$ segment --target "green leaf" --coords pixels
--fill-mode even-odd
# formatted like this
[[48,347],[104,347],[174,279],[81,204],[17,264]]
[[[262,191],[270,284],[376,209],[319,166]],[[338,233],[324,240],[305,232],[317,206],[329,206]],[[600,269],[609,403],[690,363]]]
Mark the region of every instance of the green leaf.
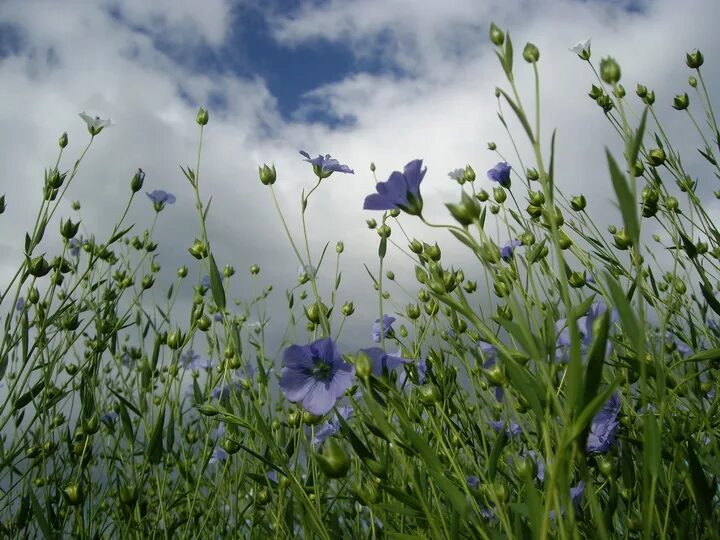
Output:
[[643,446],[643,456],[644,468],[652,477],[657,478],[660,472],[661,458],[661,447],[662,443],[656,418],[653,412],[647,411],[644,415]]
[[156,465],[160,463],[163,453],[163,442],[162,438],[165,415],[165,408],[163,407],[157,419],[156,424],[151,435],[149,442],[146,448],[146,456],[149,462]]
[[222,278],[213,255],[211,253],[209,258],[210,264],[210,281],[213,300],[218,308],[223,309],[226,307],[226,300],[224,288],[222,282]]
[[712,290],[712,286],[708,283],[700,283],[699,285],[702,293],[709,306],[716,314],[720,315],[720,303],[715,296]]
[[49,539],[58,537],[54,533],[46,517],[44,508],[40,504],[35,495],[32,489],[28,490],[33,509],[33,517],[37,519],[37,522],[43,534],[44,538]]
[[506,445],[507,437],[505,425],[500,432],[491,451],[488,462],[488,480],[493,481],[496,475],[498,462],[501,454]]
[[501,89],[498,89],[515,113],[519,120],[523,126],[529,138],[531,143],[534,143],[534,139],[533,135],[532,130],[527,119],[524,114],[507,93]]
[[618,310],[623,327],[624,333],[637,343],[641,338],[640,329],[633,311],[619,283],[609,272],[605,272],[606,281],[611,296],[615,306]]
[[550,201],[554,201],[554,174],[555,152],[555,141],[557,129],[554,129],[551,138],[551,146],[549,166],[548,174],[548,178]]
[[382,259],[385,257],[387,248],[387,239],[386,237],[382,237],[380,241],[378,252],[379,258]]
[[630,143],[628,150],[627,157],[629,164],[634,166],[641,146],[644,134],[646,123],[648,108],[645,107],[638,130],[636,131],[635,135]]
[[693,494],[700,514],[704,520],[711,522],[713,518],[713,512],[712,503],[715,493],[715,489],[711,489],[696,453],[694,440],[688,439],[688,463]]
[[636,204],[628,185],[627,179],[608,150],[606,148],[606,154],[610,171],[612,183],[618,200],[625,227],[630,235],[635,245],[637,245],[639,238],[639,224],[637,215]]
[[108,246],[112,244],[121,238],[131,230],[134,226],[134,224],[118,232],[111,237],[107,244]]
[[588,405],[595,396],[600,385],[607,347],[606,348],[609,330],[610,316],[609,310],[606,310],[595,324],[595,336],[588,354],[588,360],[584,383],[583,407]]

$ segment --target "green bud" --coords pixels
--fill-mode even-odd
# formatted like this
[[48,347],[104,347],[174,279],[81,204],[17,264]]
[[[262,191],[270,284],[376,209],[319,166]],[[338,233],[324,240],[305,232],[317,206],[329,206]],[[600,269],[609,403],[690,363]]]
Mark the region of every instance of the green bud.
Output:
[[623,85],[619,84],[613,89],[613,94],[616,98],[621,99],[625,97],[626,93],[626,91]]
[[543,205],[545,201],[545,197],[543,193],[538,191],[539,192],[535,192],[531,190],[530,192],[529,190],[529,200],[532,205],[539,206]]
[[377,230],[377,234],[382,238],[389,238],[391,235],[391,228],[386,224],[382,224]]
[[409,319],[413,320],[417,320],[420,317],[421,313],[419,306],[416,304],[408,304],[406,307],[406,313]]
[[38,278],[46,275],[51,271],[51,267],[48,263],[43,256],[38,256],[29,261],[27,265],[28,267],[28,272],[33,276]]
[[568,278],[568,282],[572,288],[579,288],[583,287],[586,283],[586,276],[585,272],[572,272]]
[[225,265],[223,272],[223,274],[225,278],[229,278],[233,276],[235,272],[235,271],[234,267],[229,265]]
[[527,213],[533,218],[539,218],[542,214],[542,208],[533,205],[529,205],[526,209]]
[[66,486],[63,490],[63,494],[67,502],[72,506],[77,506],[83,503],[84,497],[83,491],[81,485],[77,483],[71,483]]
[[66,132],[64,132],[60,137],[58,141],[60,149],[64,149],[68,144],[68,137]]
[[644,99],[644,102],[648,105],[652,105],[655,101],[655,95],[654,91],[649,91]]
[[491,23],[489,33],[490,41],[495,45],[499,47],[503,45],[504,41],[504,33],[494,24],[496,23]]
[[344,244],[342,241],[338,241],[336,245],[336,253],[338,254],[342,254],[344,250]]
[[637,96],[644,100],[647,95],[648,91],[645,85],[638,84],[636,88],[636,92]]
[[476,175],[474,169],[468,164],[465,169],[464,173],[464,177],[465,181],[469,182],[473,182],[476,178]]
[[200,107],[196,116],[196,121],[200,126],[204,126],[207,125],[209,119],[209,115],[207,110],[201,107],[201,109]]
[[423,244],[416,239],[413,239],[408,246],[411,252],[412,252],[419,255],[423,252]]
[[351,301],[344,303],[341,309],[341,314],[342,312],[343,316],[347,317],[351,316],[354,312],[355,310],[354,305],[352,301]]
[[677,210],[679,206],[679,202],[676,198],[671,196],[672,197],[667,197],[666,201],[665,202],[667,209],[671,211],[675,211]]
[[153,286],[154,282],[154,278],[153,276],[148,274],[148,275],[144,276],[141,282],[141,285],[144,291],[145,290],[149,289]]
[[182,347],[185,337],[179,328],[174,331],[168,333],[167,340],[167,346],[173,350],[177,350]]
[[704,61],[703,54],[698,50],[686,54],[686,64],[692,69],[699,69],[703,65]]
[[642,161],[638,160],[638,162],[637,160],[632,168],[631,174],[635,177],[640,177],[644,174],[645,170],[645,169],[644,165]]
[[689,105],[689,98],[686,92],[681,95],[677,95],[674,97],[673,108],[677,110],[686,110]]
[[251,275],[256,276],[254,275],[258,275],[260,272],[260,268],[258,265],[254,264],[252,264],[249,270]]
[[428,291],[424,289],[421,289],[418,293],[418,298],[421,302],[425,303],[429,301],[431,297]]
[[571,205],[572,209],[579,212],[580,211],[584,210],[586,206],[586,200],[584,196],[582,195],[578,195],[580,196],[576,196],[571,199]]
[[465,291],[470,294],[474,293],[477,289],[477,283],[476,281],[468,280],[466,284],[464,286]]
[[429,299],[431,300],[424,304],[424,310],[428,316],[433,316],[437,314],[439,310],[439,306],[438,302],[433,299]]
[[188,248],[189,253],[195,258],[199,260],[203,259],[208,256],[208,249],[206,244],[199,239],[195,239],[195,240],[191,248]]
[[145,177],[145,172],[139,167],[137,171],[132,177],[130,186],[133,193],[137,193],[142,189]]
[[183,278],[187,277],[188,271],[187,267],[183,265],[184,266],[179,267],[177,271],[177,273],[178,277]]
[[240,450],[241,446],[238,442],[226,436],[227,437],[223,437],[220,443],[221,448],[227,452],[227,454],[232,455],[236,453]]
[[208,330],[211,326],[211,321],[209,317],[205,314],[204,313],[197,321],[197,325],[198,329],[204,332]]
[[351,466],[351,461],[349,455],[340,443],[333,436],[324,442],[322,455],[316,455],[317,462],[320,468],[325,475],[330,478],[341,478],[346,476]]
[[621,77],[621,70],[619,64],[611,57],[607,57],[601,60],[600,71],[601,78],[606,84],[614,85],[618,83]]
[[69,218],[67,221],[61,221],[61,225],[60,230],[61,234],[65,239],[69,240],[73,238],[77,233],[79,228],[80,222],[73,224]]
[[441,250],[436,242],[434,245],[424,244],[424,251],[427,256],[431,261],[438,262],[441,258]]
[[621,250],[627,250],[633,243],[631,238],[629,234],[624,229],[619,230],[614,236],[614,242],[616,247]]
[[657,167],[661,166],[665,163],[666,155],[663,149],[659,148],[655,148],[648,152],[648,161],[652,166]]
[[688,83],[692,88],[696,88],[698,82],[696,78],[692,76],[691,75],[688,79]]
[[418,398],[420,402],[427,406],[431,406],[438,402],[440,398],[440,394],[438,390],[434,385],[430,384],[426,384],[418,388]]
[[531,231],[527,231],[521,235],[519,239],[522,243],[522,245],[526,246],[530,246],[534,244],[536,240],[534,235]]
[[367,225],[369,229],[375,229],[377,226],[377,221],[373,218],[366,220]]
[[501,204],[505,202],[507,198],[507,194],[503,187],[499,186],[498,186],[493,189],[493,195],[494,199],[497,203]]
[[591,87],[591,90],[588,95],[594,100],[597,101],[603,94],[603,92],[602,88],[597,86],[593,84]]
[[531,168],[526,170],[526,178],[530,181],[537,181],[539,178],[539,174],[538,172],[535,168]]
[[489,142],[487,145],[489,150],[491,151],[495,151],[497,147],[496,143],[493,142]]
[[483,189],[482,189],[474,196],[481,202],[485,202],[489,199],[489,195],[488,192]]
[[536,45],[531,43],[527,43],[524,48],[523,53],[523,58],[529,63],[535,63],[539,61],[539,57],[540,55],[539,50]]
[[260,180],[263,185],[271,185],[275,183],[277,175],[274,163],[270,169],[265,163],[262,167],[258,167],[258,172]]

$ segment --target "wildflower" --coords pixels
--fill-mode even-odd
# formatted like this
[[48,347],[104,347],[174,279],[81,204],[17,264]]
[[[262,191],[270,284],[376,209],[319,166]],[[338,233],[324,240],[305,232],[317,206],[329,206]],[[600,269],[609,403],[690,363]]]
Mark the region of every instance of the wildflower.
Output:
[[285,349],[283,357],[283,367],[279,383],[282,391],[286,398],[292,402],[300,402],[307,411],[317,415],[323,415],[330,411],[337,401],[351,385],[355,372],[355,367],[342,359],[335,343],[331,338],[323,338],[305,346],[293,345]]
[[458,168],[448,173],[448,176],[462,184],[465,182],[465,170],[461,168]]
[[504,162],[500,162],[487,172],[488,177],[491,181],[498,182],[502,186],[506,188],[510,188],[511,182],[510,177],[511,167],[508,163]]
[[473,489],[477,488],[479,486],[480,482],[479,478],[477,476],[471,475],[466,478],[466,482],[468,486],[469,487]]
[[618,423],[617,416],[620,410],[620,396],[614,392],[608,401],[594,417],[591,422],[591,426],[586,445],[586,450],[591,453],[605,453],[609,451],[610,447],[614,441],[619,424]]
[[102,119],[96,115],[94,118],[88,115],[84,111],[78,115],[87,123],[88,130],[93,137],[101,132],[103,128],[108,127],[113,124],[110,119]]
[[79,255],[80,248],[87,242],[81,237],[79,238],[75,237],[69,240],[70,252],[71,256],[76,257]]
[[693,351],[691,347],[671,332],[666,332],[666,342],[669,342],[670,346],[674,349],[678,351],[683,357],[690,355]]
[[217,447],[213,452],[207,464],[212,464],[220,462],[223,462],[227,460],[228,456],[227,452],[221,448]]
[[195,370],[205,369],[207,370],[212,368],[213,364],[211,360],[207,359],[203,359],[200,355],[196,353],[191,349],[189,349],[181,355],[180,360],[185,368]]
[[26,303],[23,297],[21,297],[17,300],[15,308],[17,310],[15,311],[22,312],[25,306],[25,302]]
[[386,182],[376,183],[377,192],[366,197],[363,208],[367,210],[385,210],[400,209],[411,215],[421,216],[423,201],[419,189],[420,184],[425,176],[427,168],[422,168],[422,159],[416,159],[406,165],[403,172],[394,171]]
[[[581,354],[585,354],[589,349],[594,338],[594,322],[607,310],[607,306],[604,302],[600,301],[592,304],[586,315],[577,319],[577,323],[581,341]],[[556,359],[561,362],[568,362],[568,350],[570,346],[570,333],[566,319],[559,319],[556,324],[556,331],[559,331],[556,343]],[[614,324],[618,319],[618,313],[616,309],[613,309],[610,315],[610,325]],[[609,341],[607,344],[606,354],[610,353],[612,345]]]
[[[425,384],[426,379],[427,375],[427,362],[424,358],[415,363],[414,366],[417,377],[417,385],[421,386]],[[398,384],[401,388],[405,386],[408,377],[407,374],[407,370],[400,373],[398,380]],[[400,356],[399,352],[396,356]]]
[[490,421],[489,424],[492,429],[499,433],[505,428],[505,431],[508,437],[516,437],[522,435],[522,429],[520,425],[514,422],[508,422],[500,420],[496,421]]
[[211,393],[211,398],[218,399],[225,399],[229,398],[233,389],[237,390],[237,389],[241,388],[241,384],[237,381],[229,385],[225,383],[218,385]]
[[591,39],[589,38],[586,40],[579,42],[569,49],[571,51],[578,55],[582,60],[589,60],[591,53]]
[[496,360],[498,352],[497,348],[489,343],[484,341],[480,340],[477,344],[483,356],[486,360],[482,367],[485,369],[492,367],[496,364]]
[[306,277],[309,279],[317,277],[317,268],[312,265],[308,265],[298,266],[298,275],[300,279],[304,279]]
[[378,347],[370,347],[372,348],[362,349],[362,351],[372,360],[372,373],[377,376],[381,376],[385,371],[389,372],[402,365],[409,362],[409,360],[401,357],[401,352],[399,351],[394,355],[390,355]]
[[209,275],[205,275],[201,280],[201,287],[208,289],[211,287],[211,284]]
[[313,164],[313,169],[318,178],[323,179],[329,177],[334,172],[339,172],[353,174],[355,172],[346,165],[341,165],[338,160],[332,158],[329,154],[324,156],[320,155],[316,158],[310,158],[310,155],[304,151],[299,152],[307,159],[303,160]]
[[538,457],[537,453],[533,450],[529,450],[522,453],[523,457],[530,457],[535,461],[537,468],[536,478],[541,482],[544,482],[545,474],[545,468],[544,463],[541,457]]
[[511,260],[513,256],[514,249],[522,244],[521,240],[515,239],[506,243],[501,249],[501,258],[507,262]]
[[345,420],[347,420],[353,416],[355,410],[350,406],[338,407],[335,417],[321,426],[315,433],[313,443],[316,449],[329,437],[335,435],[340,432],[341,425],[338,416],[340,416]]
[[117,420],[119,417],[118,413],[114,411],[110,411],[110,412],[104,414],[100,417],[100,421],[109,426],[113,425]]
[[164,208],[165,204],[173,204],[176,202],[176,198],[174,195],[163,190],[155,190],[150,193],[146,192],[146,194],[150,199],[153,203],[156,212],[160,212]]
[[577,506],[581,502],[584,492],[585,486],[585,482],[581,480],[575,487],[570,487],[570,497],[573,504]]
[[[392,325],[396,319],[393,317],[387,315],[383,315],[383,324],[384,334],[386,338],[390,338],[394,336],[394,330],[392,329]],[[380,319],[377,319],[373,325],[372,332],[373,341],[377,343],[381,342],[381,336]]]

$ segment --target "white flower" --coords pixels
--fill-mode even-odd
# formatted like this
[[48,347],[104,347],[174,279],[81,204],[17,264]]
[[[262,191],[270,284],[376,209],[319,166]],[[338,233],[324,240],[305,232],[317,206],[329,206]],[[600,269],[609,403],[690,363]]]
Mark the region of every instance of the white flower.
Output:
[[569,50],[577,54],[580,58],[587,61],[590,57],[591,38],[588,38],[587,40],[579,42],[571,48]]
[[102,119],[96,115],[94,118],[88,115],[84,111],[78,115],[86,122],[89,131],[92,136],[99,134],[103,128],[108,127],[113,124],[110,119]]

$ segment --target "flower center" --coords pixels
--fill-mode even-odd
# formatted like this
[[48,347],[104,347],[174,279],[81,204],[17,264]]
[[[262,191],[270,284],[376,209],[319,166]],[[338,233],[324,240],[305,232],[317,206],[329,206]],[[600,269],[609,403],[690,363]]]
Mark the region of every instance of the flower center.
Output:
[[332,365],[323,359],[319,358],[313,358],[313,366],[311,369],[311,373],[312,377],[319,381],[326,382],[330,380],[332,376]]

